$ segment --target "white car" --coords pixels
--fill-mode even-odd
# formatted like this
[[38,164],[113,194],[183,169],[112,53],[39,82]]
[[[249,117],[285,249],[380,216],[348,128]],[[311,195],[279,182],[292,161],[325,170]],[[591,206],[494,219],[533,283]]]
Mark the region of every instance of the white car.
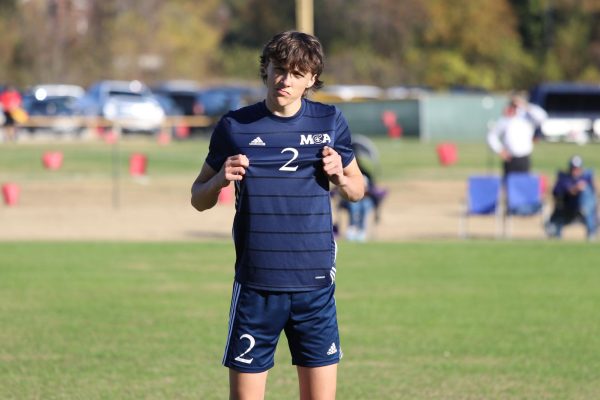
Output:
[[116,95],[109,98],[104,105],[103,110],[103,116],[108,120],[120,125],[121,128],[127,131],[136,131],[153,132],[161,128],[165,117],[164,111],[160,105],[154,98],[141,96]]
[[165,112],[146,85],[138,81],[100,81],[90,87],[80,104],[82,111],[85,115],[102,117],[118,126],[125,132],[133,131],[138,132],[157,132],[161,128],[165,118]]

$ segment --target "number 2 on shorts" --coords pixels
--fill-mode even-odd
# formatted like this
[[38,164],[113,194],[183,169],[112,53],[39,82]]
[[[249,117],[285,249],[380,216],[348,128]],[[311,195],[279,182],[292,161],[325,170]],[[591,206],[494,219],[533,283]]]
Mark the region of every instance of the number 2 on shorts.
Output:
[[243,363],[250,364],[253,360],[253,358],[244,358],[245,355],[250,352],[255,345],[255,340],[251,335],[247,334],[244,334],[240,336],[240,340],[245,339],[249,340],[249,347],[241,354],[237,357],[236,356],[235,360]]

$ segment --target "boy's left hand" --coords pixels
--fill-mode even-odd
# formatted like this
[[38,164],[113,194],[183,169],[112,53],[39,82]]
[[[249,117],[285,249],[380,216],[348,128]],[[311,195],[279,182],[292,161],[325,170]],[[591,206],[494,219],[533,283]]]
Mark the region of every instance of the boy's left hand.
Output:
[[322,151],[323,159],[323,170],[331,182],[336,185],[341,185],[344,178],[343,166],[341,156],[332,148],[328,146],[325,146]]

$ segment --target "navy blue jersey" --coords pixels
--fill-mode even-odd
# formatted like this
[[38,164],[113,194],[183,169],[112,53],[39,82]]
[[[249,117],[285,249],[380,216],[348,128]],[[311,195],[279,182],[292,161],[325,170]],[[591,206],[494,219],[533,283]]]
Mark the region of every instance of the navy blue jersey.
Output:
[[335,264],[336,246],[333,235],[329,183],[322,166],[322,150],[327,144],[341,155],[344,168],[353,160],[350,132],[343,116],[336,107],[303,99],[301,108],[295,116],[286,118],[273,115],[262,102],[229,113],[220,120],[212,135],[206,163],[216,171],[220,170],[227,157],[244,153],[250,162],[243,180],[236,182],[236,211],[233,228],[233,236],[236,252],[236,281],[253,288],[280,291],[310,290],[330,285],[335,277]]

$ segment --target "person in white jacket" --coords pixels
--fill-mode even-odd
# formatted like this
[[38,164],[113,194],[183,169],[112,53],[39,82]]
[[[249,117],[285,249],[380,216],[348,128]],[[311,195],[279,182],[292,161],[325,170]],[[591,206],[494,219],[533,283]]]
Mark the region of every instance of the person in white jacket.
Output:
[[512,95],[504,111],[503,115],[497,122],[493,128],[487,133],[487,142],[492,151],[500,156],[503,163],[503,173],[505,178],[509,172],[529,172],[531,167],[531,155],[533,151],[536,130],[547,117],[546,111],[534,104],[529,103],[522,95]]

